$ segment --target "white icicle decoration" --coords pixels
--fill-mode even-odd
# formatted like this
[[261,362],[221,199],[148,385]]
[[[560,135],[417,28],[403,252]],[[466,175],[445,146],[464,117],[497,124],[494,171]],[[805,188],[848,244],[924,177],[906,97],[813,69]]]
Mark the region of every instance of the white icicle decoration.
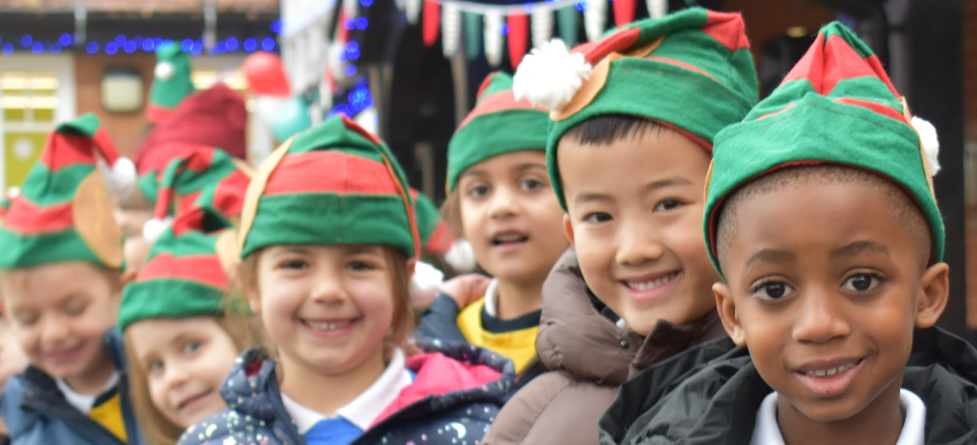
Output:
[[570,53],[564,42],[559,39],[553,39],[527,54],[516,71],[513,81],[513,92],[517,99],[527,98],[531,103],[541,105],[555,111],[560,110],[571,101],[585,80],[589,78],[592,68],[581,53]]
[[604,26],[606,22],[607,10],[607,0],[586,0],[586,8],[584,12],[584,21],[585,29],[588,40],[592,42],[599,40],[604,31]]
[[405,11],[408,21],[411,25],[415,25],[419,22],[420,14],[422,6],[422,0],[405,0]]
[[493,68],[498,66],[501,62],[503,51],[503,36],[501,32],[504,19],[503,15],[499,12],[487,12],[484,17],[484,41],[486,57]]
[[668,13],[668,0],[647,0],[647,8],[649,12],[651,18],[660,18],[664,16]]
[[539,48],[552,37],[553,21],[553,11],[545,8],[535,8],[531,15],[533,48]]
[[460,46],[462,27],[462,16],[457,4],[453,2],[447,2],[443,4],[442,17],[443,52],[446,57],[450,57],[456,54]]
[[921,144],[929,166],[931,176],[935,176],[941,169],[938,157],[939,153],[940,145],[937,131],[933,125],[928,121],[915,116],[912,119],[912,125],[918,133]]
[[[358,15],[359,0],[343,0],[342,3],[343,11],[346,17],[355,19]],[[339,25],[342,26],[342,24]]]

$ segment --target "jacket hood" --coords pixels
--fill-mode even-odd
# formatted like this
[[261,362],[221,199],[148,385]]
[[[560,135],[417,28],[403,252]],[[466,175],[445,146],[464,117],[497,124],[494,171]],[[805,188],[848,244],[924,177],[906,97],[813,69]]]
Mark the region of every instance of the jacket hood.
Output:
[[[622,386],[617,399],[599,423],[601,444],[750,444],[757,411],[763,400],[772,390],[761,378],[753,364],[745,347],[737,347],[727,338],[703,344],[649,368]],[[902,387],[918,395],[926,405],[926,444],[977,444],[977,432],[971,426],[977,424],[977,351],[963,340],[938,328],[915,329],[911,356],[905,369]]]
[[574,249],[570,247],[560,258],[544,283],[542,292],[543,306],[536,348],[541,362],[547,370],[564,370],[581,379],[612,386],[621,385],[631,376],[651,365],[702,341],[725,336],[718,314],[713,310],[700,320],[678,326],[660,319],[649,336],[643,337],[624,326],[620,326],[605,314],[610,312],[591,292],[584,281]]

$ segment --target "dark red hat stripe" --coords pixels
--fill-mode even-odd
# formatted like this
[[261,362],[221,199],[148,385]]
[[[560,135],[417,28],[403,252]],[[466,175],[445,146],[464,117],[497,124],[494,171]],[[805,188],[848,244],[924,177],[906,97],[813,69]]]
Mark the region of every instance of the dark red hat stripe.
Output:
[[[313,151],[285,156],[269,179],[264,192],[265,196],[302,193],[373,194],[381,194],[400,195],[400,191],[393,182],[385,164],[366,158],[337,151]],[[323,171],[322,165],[332,165],[331,171]]]
[[218,183],[214,192],[213,201],[213,207],[218,210],[224,215],[233,216],[239,215],[243,207],[245,192],[250,180],[241,170],[236,170]]
[[715,77],[702,69],[688,63],[673,59],[661,57],[654,56],[650,56],[646,58],[649,60],[656,61],[669,64],[683,68],[697,73],[702,74],[722,84],[720,80]]
[[726,13],[713,11],[709,10],[706,26],[702,28],[702,32],[712,37],[731,51],[734,52],[740,49],[749,49],[749,41],[746,35],[744,23],[740,14],[736,13]]
[[23,197],[19,197],[13,201],[7,217],[4,221],[4,228],[23,235],[32,235],[59,232],[73,228],[73,215],[71,202],[49,206],[41,208]]
[[491,95],[484,98],[468,115],[459,126],[458,129],[462,128],[474,118],[486,114],[505,110],[520,109],[533,109],[548,112],[546,108],[539,106],[533,106],[528,99],[515,100],[514,93],[510,90],[506,90]]
[[207,255],[180,257],[175,257],[170,253],[160,253],[152,258],[139,273],[138,281],[148,281],[158,279],[171,279],[191,281],[222,289],[229,289],[229,281],[217,257],[213,255]]
[[80,164],[95,165],[96,161],[90,139],[83,135],[79,134],[68,134],[53,132],[48,139],[44,148],[41,153],[40,162],[53,172],[57,171],[67,166]]
[[828,39],[823,52],[824,62],[824,74],[821,87],[821,94],[826,95],[830,93],[840,81],[861,77],[875,77],[879,74],[864,62],[862,56],[858,53],[841,37],[837,35],[832,35]]

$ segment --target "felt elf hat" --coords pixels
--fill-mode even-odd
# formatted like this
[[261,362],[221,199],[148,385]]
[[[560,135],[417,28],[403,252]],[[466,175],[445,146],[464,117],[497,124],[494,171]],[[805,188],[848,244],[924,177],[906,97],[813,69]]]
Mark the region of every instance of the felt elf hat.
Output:
[[409,257],[419,255],[420,245],[413,204],[405,174],[388,148],[382,141],[343,115],[339,115],[286,141],[261,165],[248,187],[241,217],[240,236],[240,254],[242,258],[264,247],[276,245],[385,245],[399,250]]
[[132,164],[122,165],[111,140],[95,115],[89,113],[57,127],[48,138],[39,160],[30,171],[17,197],[13,199],[0,232],[0,269],[24,268],[59,262],[82,261],[114,269],[123,268],[122,241],[121,233],[113,218],[113,205],[107,190],[119,177],[136,173]]
[[212,209],[213,216],[225,219],[229,225],[237,221],[243,207],[244,195],[252,174],[250,168],[241,161],[218,149],[203,148],[185,154],[181,158],[172,160],[158,176],[158,184],[155,200],[154,217],[147,222],[143,229],[143,237],[152,243],[173,221],[170,215],[192,212],[202,212],[204,207]]
[[439,210],[435,204],[424,194],[415,189],[411,188],[410,191],[411,196],[414,201],[414,208],[417,221],[418,229],[422,245],[422,251],[427,253],[442,254],[446,253],[452,246],[454,239],[446,223],[442,218]]
[[462,122],[449,142],[447,190],[452,193],[461,173],[477,163],[492,157],[506,153],[525,150],[545,151],[549,121],[547,109],[540,106],[535,106],[526,100],[517,100],[512,92],[513,81],[511,76],[503,72],[495,72],[486,77],[480,88],[475,107]]
[[691,8],[657,19],[646,19],[609,31],[604,38],[577,47],[570,51],[558,38],[545,44],[525,58],[514,76],[514,90],[517,98],[527,98],[552,110],[547,150],[547,163],[553,186],[562,207],[566,208],[556,161],[556,147],[563,134],[577,124],[598,115],[629,115],[647,118],[679,132],[709,151],[716,133],[724,127],[740,121],[757,101],[758,94],[756,74],[741,16],[736,13],[721,13],[699,8]]
[[246,157],[246,134],[247,112],[243,98],[224,84],[219,83],[206,90],[190,94],[173,110],[169,117],[153,127],[140,144],[135,153],[134,160],[140,174],[162,170],[169,161],[180,156],[186,151],[202,146],[219,148],[242,160]]
[[171,44],[162,46],[156,50],[157,63],[154,69],[154,79],[150,90],[149,103],[147,107],[147,120],[152,123],[157,123],[165,119],[180,103],[185,97],[194,92],[195,89],[191,79],[191,69],[188,54],[175,44]]
[[940,170],[937,158],[939,147],[935,129],[929,123],[911,115],[907,106],[888,78],[877,57],[851,30],[836,21],[821,28],[813,45],[786,77],[782,84],[752,110],[742,123],[730,126],[717,135],[713,164],[708,180],[704,227],[708,251],[715,267],[721,273],[716,250],[716,229],[718,213],[725,199],[737,188],[763,175],[779,169],[800,165],[835,164],[876,173],[905,189],[919,206],[929,223],[933,239],[932,262],[942,261],[945,236],[943,224],[934,196],[931,175]]
[[177,216],[172,227],[166,229],[153,245],[146,262],[133,283],[125,287],[119,313],[119,328],[123,331],[133,323],[143,320],[158,318],[185,318],[201,316],[219,317],[225,313],[224,297],[231,289],[230,272],[236,263],[236,234],[220,213],[209,207],[202,207],[193,212],[185,212]]

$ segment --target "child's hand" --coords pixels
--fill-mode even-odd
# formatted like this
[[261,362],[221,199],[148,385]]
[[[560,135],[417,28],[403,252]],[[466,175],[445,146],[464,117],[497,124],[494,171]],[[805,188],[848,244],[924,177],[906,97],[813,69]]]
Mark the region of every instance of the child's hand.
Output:
[[484,297],[490,282],[491,278],[475,273],[471,273],[455,277],[443,283],[440,290],[451,297],[457,304],[460,310]]

